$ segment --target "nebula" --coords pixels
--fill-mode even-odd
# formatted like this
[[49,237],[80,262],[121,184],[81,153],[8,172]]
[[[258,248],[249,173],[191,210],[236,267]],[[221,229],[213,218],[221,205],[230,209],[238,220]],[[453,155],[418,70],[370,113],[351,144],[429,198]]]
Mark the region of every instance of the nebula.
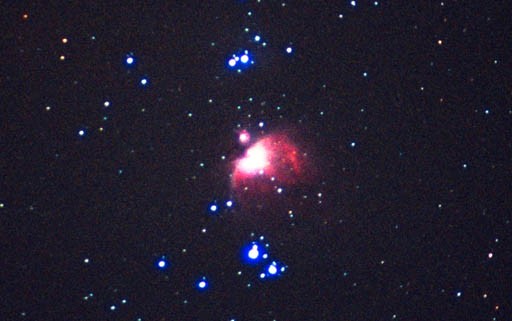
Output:
[[278,135],[269,135],[259,140],[252,145],[248,147],[243,156],[235,161],[235,167],[232,177],[233,187],[245,190],[251,189],[259,191],[267,191],[274,188],[275,189],[284,184],[293,184],[301,179],[303,159],[296,145],[284,134]]

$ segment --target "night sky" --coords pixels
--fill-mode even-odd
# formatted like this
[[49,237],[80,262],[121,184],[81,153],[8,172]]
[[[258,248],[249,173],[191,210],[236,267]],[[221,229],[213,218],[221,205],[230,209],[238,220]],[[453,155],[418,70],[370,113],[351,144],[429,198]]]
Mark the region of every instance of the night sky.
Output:
[[510,293],[511,234],[512,86],[512,24],[506,1],[189,1],[152,2],[75,1],[4,2],[0,5],[3,17],[1,77],[2,90],[1,135],[0,236],[2,251],[0,266],[0,320],[219,320],[223,321],[362,320],[511,320]]

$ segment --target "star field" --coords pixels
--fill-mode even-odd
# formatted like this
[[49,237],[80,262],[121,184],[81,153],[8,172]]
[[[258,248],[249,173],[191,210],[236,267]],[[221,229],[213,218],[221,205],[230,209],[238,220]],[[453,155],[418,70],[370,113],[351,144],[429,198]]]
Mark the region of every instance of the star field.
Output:
[[316,2],[249,0],[238,1],[167,3],[1,3],[5,18],[1,72],[3,88],[2,183],[0,189],[0,237],[3,247],[0,320],[408,320],[510,320],[509,239],[511,223],[512,87],[510,79],[512,36],[505,3],[447,1],[399,3],[388,1],[338,1]]

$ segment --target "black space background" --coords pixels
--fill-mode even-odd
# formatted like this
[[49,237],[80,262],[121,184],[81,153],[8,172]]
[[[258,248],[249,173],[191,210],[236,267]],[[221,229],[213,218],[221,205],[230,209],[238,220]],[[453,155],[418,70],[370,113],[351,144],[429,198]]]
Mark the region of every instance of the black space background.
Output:
[[[4,23],[1,48],[1,135],[0,235],[2,251],[0,320],[325,320],[507,320],[510,316],[510,247],[511,149],[511,19],[504,1],[380,2],[378,6],[360,0],[354,9],[349,1],[275,2],[238,1],[134,2],[56,2],[40,4],[13,1],[0,4]],[[239,207],[213,215],[206,210],[212,201],[223,202],[231,196],[229,162],[242,152],[235,142],[236,123],[253,131],[255,137],[292,128],[319,174],[302,185],[287,187],[283,202],[276,196],[261,195],[266,210],[252,212]],[[270,242],[270,254],[289,267],[276,281],[258,281],[258,269],[240,261],[240,249],[252,241],[252,232]],[[256,64],[239,74],[225,66],[229,56],[244,49],[249,49]],[[203,294],[195,289],[194,283],[205,274],[211,285]],[[171,267],[161,272],[154,262],[165,254]],[[268,44],[265,48],[249,40],[258,33]],[[137,59],[133,68],[123,63],[130,51]],[[147,75],[151,85],[142,89],[137,81]],[[258,121],[266,122],[264,133],[258,132]],[[295,49],[291,56],[283,51],[289,44]],[[293,209],[296,219],[290,220],[286,210]]]

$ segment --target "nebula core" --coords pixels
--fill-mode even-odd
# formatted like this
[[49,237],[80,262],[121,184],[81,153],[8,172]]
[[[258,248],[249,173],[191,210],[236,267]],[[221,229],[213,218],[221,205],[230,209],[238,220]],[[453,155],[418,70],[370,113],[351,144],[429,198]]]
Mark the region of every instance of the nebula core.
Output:
[[267,192],[275,190],[284,185],[293,185],[303,179],[303,166],[305,162],[305,158],[304,153],[300,153],[298,148],[285,134],[277,134],[265,136],[247,148],[243,156],[235,161],[234,171],[232,177],[232,184],[236,191],[241,192],[247,191],[258,192]]

